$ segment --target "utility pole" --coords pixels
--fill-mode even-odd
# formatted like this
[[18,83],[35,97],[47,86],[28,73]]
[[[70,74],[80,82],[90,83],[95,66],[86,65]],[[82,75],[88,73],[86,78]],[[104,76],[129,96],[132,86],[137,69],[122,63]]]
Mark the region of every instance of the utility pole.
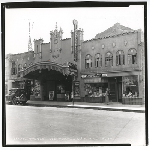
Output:
[[[78,24],[77,20],[74,19],[73,21],[74,29],[74,42],[72,43],[74,43],[73,47],[74,45],[73,51],[74,49],[74,54],[73,52],[74,56],[74,64],[77,65],[78,55],[78,47],[77,40],[78,42],[77,38],[78,40],[77,30]],[[74,97],[75,93],[74,92],[74,88],[75,74],[73,74],[72,77],[72,89],[73,99],[72,100],[74,106]]]

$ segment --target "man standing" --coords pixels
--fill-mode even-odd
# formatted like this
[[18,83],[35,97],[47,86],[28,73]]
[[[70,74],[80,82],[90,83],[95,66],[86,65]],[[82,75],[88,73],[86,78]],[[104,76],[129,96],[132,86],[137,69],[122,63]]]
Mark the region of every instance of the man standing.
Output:
[[108,106],[109,102],[109,89],[107,87],[105,95],[105,102]]

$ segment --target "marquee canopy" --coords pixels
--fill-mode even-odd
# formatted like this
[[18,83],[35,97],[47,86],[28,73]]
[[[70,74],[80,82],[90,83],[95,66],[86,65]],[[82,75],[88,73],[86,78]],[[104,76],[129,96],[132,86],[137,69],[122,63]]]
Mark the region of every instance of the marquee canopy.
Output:
[[70,69],[68,65],[62,65],[52,62],[47,61],[45,62],[39,62],[34,64],[30,66],[25,69],[18,72],[18,77],[24,78],[28,78],[28,75],[31,74],[36,71],[39,70],[39,72],[43,70],[47,70],[45,69],[49,70],[47,71],[54,70],[63,74],[64,75],[68,75],[66,76],[71,75],[75,75],[77,74],[76,70],[74,70]]

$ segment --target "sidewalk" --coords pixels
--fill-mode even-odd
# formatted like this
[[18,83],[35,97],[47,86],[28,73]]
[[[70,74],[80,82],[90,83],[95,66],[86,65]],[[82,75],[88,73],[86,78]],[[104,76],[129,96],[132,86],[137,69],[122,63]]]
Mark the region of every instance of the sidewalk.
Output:
[[89,109],[102,110],[118,111],[135,112],[144,113],[145,111],[145,106],[143,105],[126,105],[119,103],[111,103],[108,105],[107,105],[103,103],[95,103],[79,102],[74,102],[74,106],[72,102],[65,102],[49,101],[33,101],[29,100],[28,102],[27,100],[27,105],[30,106],[47,107],[60,107],[77,108]]

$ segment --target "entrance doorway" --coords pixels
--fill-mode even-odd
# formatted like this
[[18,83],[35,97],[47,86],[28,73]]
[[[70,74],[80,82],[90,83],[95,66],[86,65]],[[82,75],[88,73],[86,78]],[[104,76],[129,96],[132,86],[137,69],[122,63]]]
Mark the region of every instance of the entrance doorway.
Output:
[[109,101],[112,102],[117,102],[116,88],[116,83],[114,82],[110,82],[109,85],[110,92]]
[[108,87],[110,90],[110,94],[109,98],[110,102],[122,102],[122,77],[112,77],[114,78],[109,78],[108,81],[109,85],[108,83]]

